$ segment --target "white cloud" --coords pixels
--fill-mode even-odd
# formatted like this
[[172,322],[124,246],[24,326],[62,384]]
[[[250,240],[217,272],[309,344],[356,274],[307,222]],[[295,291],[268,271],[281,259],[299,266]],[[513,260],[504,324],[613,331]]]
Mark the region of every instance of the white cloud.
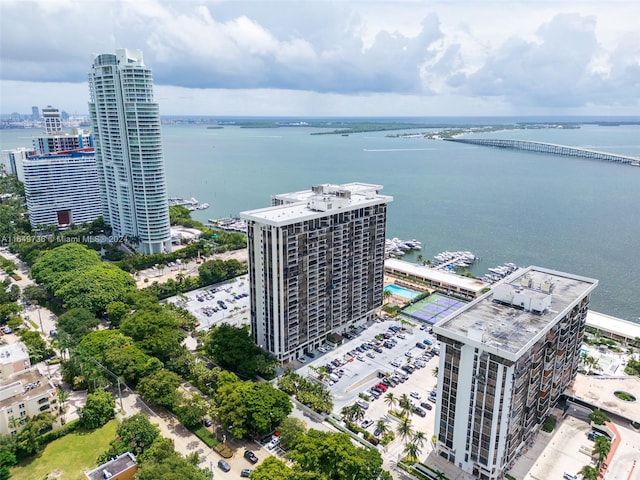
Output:
[[[3,0],[0,4],[0,82],[15,92],[20,81],[27,92],[40,82],[47,82],[48,104],[78,103],[76,99],[56,98],[69,91],[69,85],[85,83],[92,53],[109,52],[121,47],[142,49],[146,63],[153,69],[157,88],[180,90],[183,96],[210,99],[193,105],[167,98],[171,113],[192,113],[186,109],[210,105],[214,115],[216,101],[228,106],[232,97],[244,115],[253,113],[241,99],[251,97],[259,114],[268,114],[270,97],[274,113],[286,107],[298,114],[312,114],[329,106],[351,114],[388,108],[388,114],[465,114],[480,114],[481,107],[489,109],[485,114],[540,112],[544,113],[603,112],[638,113],[640,59],[636,22],[640,15],[640,2],[550,1],[543,0],[478,2],[414,1],[379,2],[319,0],[212,1],[146,0],[91,1],[81,0]],[[34,100],[19,104],[25,94],[7,95],[2,91],[0,112],[27,110]],[[86,87],[78,94],[86,106]]]

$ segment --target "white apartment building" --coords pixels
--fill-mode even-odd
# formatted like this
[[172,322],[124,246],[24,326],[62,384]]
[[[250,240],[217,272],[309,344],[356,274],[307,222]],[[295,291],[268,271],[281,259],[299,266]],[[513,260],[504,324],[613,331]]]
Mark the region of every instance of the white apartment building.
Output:
[[373,319],[375,310],[382,302],[387,204],[394,198],[379,193],[383,186],[360,183],[350,183],[342,185],[317,185],[308,190],[273,196],[271,207],[243,212],[239,215],[247,222],[251,305],[251,323],[254,342],[283,361],[290,361],[314,349],[325,341],[327,334],[342,332]]
[[481,480],[501,479],[511,467],[519,452],[534,436],[560,396],[576,377],[590,294],[597,285],[597,280],[537,267],[529,267],[515,272],[485,294],[435,325],[433,329],[441,347],[438,375],[438,400],[436,408],[436,429],[438,454],[466,472]]
[[54,225],[61,230],[68,228],[72,224],[79,225],[86,222],[91,222],[102,215],[101,199],[98,184],[98,176],[95,155],[92,148],[64,153],[45,155],[35,155],[22,160],[25,193],[31,226],[36,230],[47,225]]
[[2,169],[6,175],[15,175],[19,181],[24,182],[23,166],[23,161],[31,155],[35,155],[35,150],[32,148],[27,148],[21,147],[16,149],[4,150],[2,152]]
[[119,49],[114,53],[95,55],[89,75],[90,98],[89,107],[93,130],[100,192],[104,221],[110,225],[115,236],[128,237],[136,248],[143,253],[160,253],[171,251],[171,240],[167,193],[161,136],[161,128],[158,104],[154,102],[152,71],[144,65],[142,52],[137,50]]

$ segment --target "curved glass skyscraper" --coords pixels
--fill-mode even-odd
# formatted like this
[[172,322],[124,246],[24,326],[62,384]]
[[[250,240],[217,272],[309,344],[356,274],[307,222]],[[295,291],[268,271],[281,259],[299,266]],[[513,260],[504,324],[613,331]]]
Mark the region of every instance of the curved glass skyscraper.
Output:
[[100,54],[95,56],[89,75],[90,98],[89,107],[93,130],[95,150],[104,220],[112,227],[114,236],[128,237],[128,242],[142,253],[159,253],[171,251],[171,243],[167,191],[161,137],[161,128],[158,104],[154,102],[152,71],[144,65],[142,52],[138,50],[117,49],[115,54]]

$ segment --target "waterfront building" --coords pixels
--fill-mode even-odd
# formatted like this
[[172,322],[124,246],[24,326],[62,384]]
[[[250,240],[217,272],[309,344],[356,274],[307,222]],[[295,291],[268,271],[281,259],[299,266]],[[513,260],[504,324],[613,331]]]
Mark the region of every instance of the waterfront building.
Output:
[[25,193],[31,226],[36,230],[52,224],[61,231],[73,224],[80,224],[93,221],[102,215],[101,199],[98,186],[98,176],[94,149],[88,148],[63,153],[30,156],[22,161]]
[[2,170],[9,175],[15,175],[19,181],[24,182],[23,165],[23,161],[30,155],[36,154],[34,148],[27,148],[21,147],[16,149],[4,150],[2,152]]
[[390,258],[385,261],[385,274],[394,279],[394,284],[422,292],[430,290],[437,291],[447,295],[451,295],[462,299],[469,300],[475,299],[485,292],[489,285],[480,280],[463,276],[401,260]]
[[31,117],[32,121],[37,121],[40,119],[40,115],[38,106],[32,106],[32,115]]
[[89,74],[90,99],[89,106],[94,138],[100,193],[104,221],[111,226],[114,236],[129,238],[133,246],[143,253],[163,253],[171,250],[171,240],[166,181],[161,136],[161,128],[158,104],[154,100],[152,71],[144,64],[142,52],[137,50],[117,49],[115,53],[95,54]]
[[251,328],[254,341],[282,361],[290,361],[311,351],[326,341],[328,334],[344,332],[373,319],[377,308],[382,304],[384,257],[387,206],[394,198],[379,193],[383,186],[360,183],[350,183],[342,185],[317,185],[308,190],[273,196],[271,207],[243,212],[239,215],[247,222],[251,307]]
[[438,380],[436,418],[437,454],[480,480],[502,479],[524,446],[530,442],[560,396],[576,378],[590,295],[597,284],[597,280],[531,266],[515,272],[485,294],[432,327],[441,347]]

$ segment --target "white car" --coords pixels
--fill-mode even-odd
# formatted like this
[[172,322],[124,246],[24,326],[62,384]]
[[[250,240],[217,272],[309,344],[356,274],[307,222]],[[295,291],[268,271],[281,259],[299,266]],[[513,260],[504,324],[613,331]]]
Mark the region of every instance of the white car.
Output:
[[306,361],[307,360],[303,357],[299,357],[298,360],[301,363],[305,363]]
[[401,339],[405,339],[406,338],[405,334],[401,333],[399,333],[398,332],[397,337]]
[[268,449],[270,450],[274,448],[279,445],[280,441],[279,437],[273,436],[271,440],[267,446]]
[[412,391],[411,393],[410,391],[410,396],[414,398],[419,400],[421,397],[419,393],[414,391]]
[[413,353],[411,351],[407,351],[405,354],[406,357],[411,358],[413,357]]

